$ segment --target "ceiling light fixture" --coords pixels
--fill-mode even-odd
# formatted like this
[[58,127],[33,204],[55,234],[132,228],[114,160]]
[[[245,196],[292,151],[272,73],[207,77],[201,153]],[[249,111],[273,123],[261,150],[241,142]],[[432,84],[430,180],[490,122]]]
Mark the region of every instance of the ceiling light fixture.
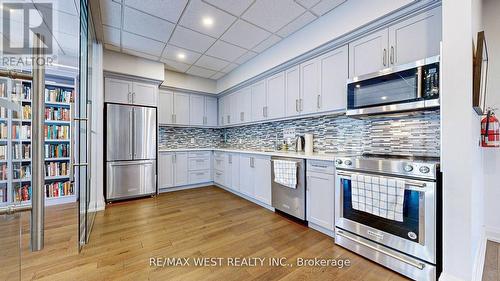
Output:
[[186,55],[183,53],[179,53],[178,55],[177,53],[177,58],[182,60],[185,59]]
[[214,22],[213,18],[209,17],[203,17],[202,21],[203,25],[207,27],[211,27],[212,26]]

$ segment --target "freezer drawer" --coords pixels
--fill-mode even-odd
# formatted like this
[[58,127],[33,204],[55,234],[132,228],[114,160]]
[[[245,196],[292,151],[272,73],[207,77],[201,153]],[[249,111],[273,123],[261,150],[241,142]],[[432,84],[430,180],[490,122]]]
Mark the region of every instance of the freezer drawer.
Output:
[[155,160],[147,160],[145,161],[133,161],[111,162],[107,162],[107,175],[106,200],[110,201],[153,194],[156,192],[156,167]]

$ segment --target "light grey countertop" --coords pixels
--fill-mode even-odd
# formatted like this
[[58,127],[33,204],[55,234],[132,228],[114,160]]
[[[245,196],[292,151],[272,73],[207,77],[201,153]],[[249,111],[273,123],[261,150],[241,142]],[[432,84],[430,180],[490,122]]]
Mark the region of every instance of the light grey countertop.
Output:
[[336,157],[344,156],[349,155],[353,155],[353,153],[349,154],[344,152],[334,153],[329,153],[317,152],[311,153],[288,151],[260,150],[248,150],[229,148],[183,148],[181,149],[159,149],[159,153],[166,152],[179,152],[202,151],[215,151],[237,153],[242,153],[259,155],[274,156],[297,158],[313,160],[334,161]]

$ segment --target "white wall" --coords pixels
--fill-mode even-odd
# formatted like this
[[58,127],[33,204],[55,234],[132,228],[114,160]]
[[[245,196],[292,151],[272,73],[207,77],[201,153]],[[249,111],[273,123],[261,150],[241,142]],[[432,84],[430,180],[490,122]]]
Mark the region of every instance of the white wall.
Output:
[[136,76],[146,78],[164,81],[164,64],[160,62],[152,61],[147,59],[129,55],[108,50],[104,50],[103,63],[103,70],[123,74]]
[[204,78],[190,75],[173,71],[165,70],[165,79],[162,85],[190,90],[198,91],[207,93],[216,94],[217,92],[216,85],[216,81],[214,80]]
[[484,198],[481,152],[478,146],[480,117],[476,115],[472,108],[472,50],[473,38],[481,25],[481,10],[479,0],[443,0],[443,34],[441,95],[442,103],[441,109],[442,119],[442,153],[441,158],[443,177],[443,274],[440,280],[472,280],[475,260],[480,246],[484,212],[483,206]]
[[[489,66],[487,86],[487,106],[500,109],[500,16],[500,1],[496,0],[484,0],[483,7],[483,21],[489,56]],[[486,192],[485,195],[485,223],[488,230],[496,232],[500,237],[500,149],[484,148],[484,168]],[[497,118],[500,118],[500,110],[497,110]]]
[[363,0],[349,0],[332,11],[299,31],[270,48],[234,70],[227,75],[217,81],[217,90],[220,92],[240,83],[261,73],[264,71],[279,65],[293,58],[319,46],[358,28],[414,1],[411,0],[373,0],[369,1]]

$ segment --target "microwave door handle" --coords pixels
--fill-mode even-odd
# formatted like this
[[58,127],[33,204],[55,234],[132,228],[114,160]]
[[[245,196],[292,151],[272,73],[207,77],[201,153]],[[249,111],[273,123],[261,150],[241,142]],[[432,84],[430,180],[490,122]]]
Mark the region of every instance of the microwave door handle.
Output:
[[421,66],[417,68],[417,98],[419,98],[419,99],[423,97],[423,89],[422,85],[423,75],[422,75],[423,73],[422,66]]

